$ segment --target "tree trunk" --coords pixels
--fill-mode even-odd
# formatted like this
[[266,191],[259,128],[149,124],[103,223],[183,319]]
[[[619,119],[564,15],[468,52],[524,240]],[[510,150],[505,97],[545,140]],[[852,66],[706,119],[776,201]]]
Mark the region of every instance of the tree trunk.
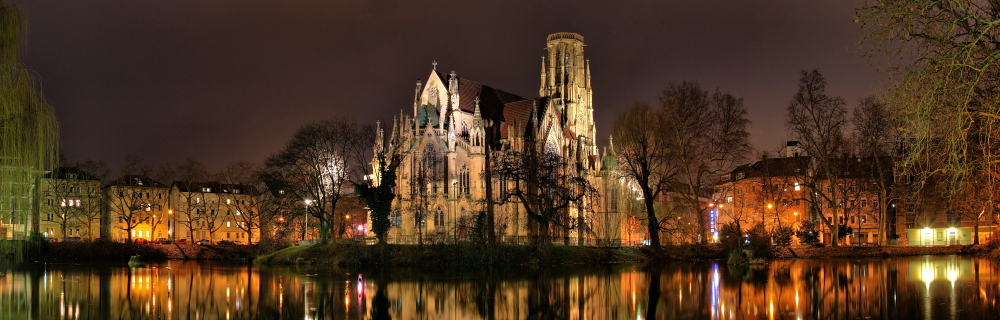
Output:
[[543,223],[539,223],[539,232],[538,236],[535,241],[536,249],[539,255],[540,260],[547,261],[551,259],[552,242],[550,229],[548,221]]
[[647,215],[647,228],[650,248],[651,247],[655,255],[659,256],[661,253],[659,234],[659,221],[655,214],[654,201],[655,200],[651,189],[647,187],[641,187],[644,198],[644,203]]
[[[484,146],[485,160],[484,170],[485,186],[485,190],[486,212],[487,216],[485,229],[486,239],[486,243],[489,248],[493,248],[496,244],[495,225],[495,211],[493,200],[492,181],[493,183],[491,165],[491,151],[488,143]],[[486,141],[491,141],[492,135],[492,129],[487,130],[487,137]]]

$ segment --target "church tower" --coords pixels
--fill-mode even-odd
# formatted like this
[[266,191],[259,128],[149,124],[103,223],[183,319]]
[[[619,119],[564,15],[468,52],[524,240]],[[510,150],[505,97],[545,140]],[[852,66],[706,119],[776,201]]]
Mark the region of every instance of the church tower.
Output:
[[580,34],[565,32],[549,34],[542,62],[540,96],[549,97],[561,113],[562,121],[571,132],[579,138],[584,146],[589,147],[590,154],[596,153],[592,100],[589,61],[584,56],[584,38]]

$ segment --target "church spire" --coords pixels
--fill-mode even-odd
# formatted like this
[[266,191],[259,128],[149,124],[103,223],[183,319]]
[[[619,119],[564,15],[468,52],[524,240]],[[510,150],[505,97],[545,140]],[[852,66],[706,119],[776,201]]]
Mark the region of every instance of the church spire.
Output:
[[415,96],[414,95],[413,109],[414,114],[413,112],[414,119],[418,117],[417,113],[419,105],[420,95],[421,90],[422,86],[422,82],[418,79],[416,83]]
[[609,135],[608,149],[610,152],[609,156],[610,155],[614,155],[615,151],[614,152],[613,135]]
[[547,83],[546,63],[545,56],[542,56],[541,59],[542,59],[541,72],[541,80],[540,91],[539,95],[542,96],[546,96],[548,95],[546,91]]
[[481,115],[480,104],[479,106],[480,101],[479,97],[475,97],[475,106],[473,124],[476,125],[481,125],[483,124],[483,120]]

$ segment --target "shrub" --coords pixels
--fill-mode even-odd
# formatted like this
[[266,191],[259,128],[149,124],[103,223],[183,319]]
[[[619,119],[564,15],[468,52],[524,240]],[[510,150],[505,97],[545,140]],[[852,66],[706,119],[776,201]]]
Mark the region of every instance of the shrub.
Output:
[[752,251],[754,256],[760,258],[769,258],[773,256],[771,239],[771,235],[765,228],[764,224],[761,223],[756,225],[748,231],[747,237],[748,247]]
[[807,220],[802,222],[799,229],[795,233],[796,236],[802,244],[814,244],[819,242],[819,234],[816,230],[816,223],[811,220]]
[[781,226],[776,228],[773,232],[772,236],[774,241],[776,245],[781,246],[789,246],[791,243],[792,237],[795,233],[793,229],[789,226]]

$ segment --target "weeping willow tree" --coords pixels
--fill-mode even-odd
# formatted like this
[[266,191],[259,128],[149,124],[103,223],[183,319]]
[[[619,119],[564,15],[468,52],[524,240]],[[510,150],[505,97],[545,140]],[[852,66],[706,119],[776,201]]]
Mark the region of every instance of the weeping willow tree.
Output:
[[978,221],[985,216],[995,216],[1000,188],[1000,103],[1000,2],[993,0],[869,0],[857,10],[857,21],[867,33],[863,43],[868,46],[868,54],[893,75],[894,85],[885,98],[888,106],[895,111],[900,120],[899,130],[906,143],[906,153],[901,164],[915,176],[914,194],[926,193],[920,186],[937,186],[933,192],[940,193],[949,216],[971,214],[978,234]]
[[[5,4],[0,0],[0,239],[25,239],[32,231],[37,232],[37,220],[33,214],[32,203],[36,194],[35,185],[43,171],[53,167],[57,162],[58,124],[52,107],[44,98],[35,75],[18,61],[18,48],[21,43],[22,28],[25,24],[24,16],[17,6]],[[16,260],[23,258],[26,241],[1,241],[0,251],[13,254]]]

